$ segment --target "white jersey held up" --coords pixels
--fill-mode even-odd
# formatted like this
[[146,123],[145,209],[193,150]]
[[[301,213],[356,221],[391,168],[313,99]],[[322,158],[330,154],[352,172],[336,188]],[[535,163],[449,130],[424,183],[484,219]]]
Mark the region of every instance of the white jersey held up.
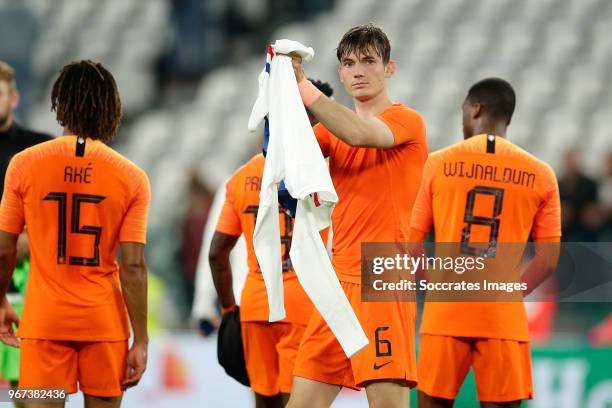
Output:
[[[367,338],[338,280],[319,232],[330,225],[331,212],[338,199],[327,166],[315,137],[299,93],[290,56],[276,55],[272,58],[269,77],[265,70],[259,77],[259,95],[249,119],[249,129],[253,132],[266,114],[268,116],[270,137],[262,181],[259,209],[253,239],[256,255],[265,281],[270,309],[269,321],[282,320],[285,316],[280,242],[279,234],[277,183],[283,180],[288,191],[298,202],[290,255],[295,272],[305,291],[329,326],[345,352],[349,357],[368,344]],[[297,42],[289,40],[277,40],[273,47],[275,54],[297,52],[306,61],[312,59],[314,51]]]

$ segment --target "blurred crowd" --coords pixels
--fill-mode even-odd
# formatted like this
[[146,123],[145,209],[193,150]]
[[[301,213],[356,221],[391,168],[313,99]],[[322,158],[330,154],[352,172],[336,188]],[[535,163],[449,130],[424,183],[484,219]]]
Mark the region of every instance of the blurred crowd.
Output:
[[599,177],[595,178],[584,173],[581,166],[581,159],[579,150],[572,148],[564,152],[563,164],[558,177],[562,208],[563,240],[569,242],[603,242],[612,241],[612,152],[607,155],[603,168],[603,174]]
[[171,13],[174,40],[163,62],[164,76],[172,78],[187,78],[200,75],[213,68],[235,62],[240,58],[259,51],[272,32],[281,25],[293,21],[304,21],[321,12],[331,9],[335,0],[252,0],[248,1],[230,0],[171,0]]

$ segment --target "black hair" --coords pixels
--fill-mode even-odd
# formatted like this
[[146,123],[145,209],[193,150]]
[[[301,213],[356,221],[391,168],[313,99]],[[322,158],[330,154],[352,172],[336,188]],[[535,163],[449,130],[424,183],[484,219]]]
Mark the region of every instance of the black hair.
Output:
[[469,90],[466,100],[471,103],[476,103],[480,104],[482,109],[490,116],[495,119],[503,120],[509,124],[515,109],[516,101],[516,95],[511,85],[506,81],[500,78],[486,78],[474,84]]
[[59,124],[67,128],[78,136],[89,137],[100,140],[105,143],[109,143],[113,138],[119,126],[121,117],[121,103],[116,83],[112,75],[102,64],[87,60],[73,62],[63,67],[58,78],[53,85],[51,101],[52,101],[52,111],[55,111]]
[[332,96],[334,91],[330,84],[326,82],[322,82],[321,80],[315,80],[311,78],[308,78],[315,87],[319,89],[322,93],[328,97]]

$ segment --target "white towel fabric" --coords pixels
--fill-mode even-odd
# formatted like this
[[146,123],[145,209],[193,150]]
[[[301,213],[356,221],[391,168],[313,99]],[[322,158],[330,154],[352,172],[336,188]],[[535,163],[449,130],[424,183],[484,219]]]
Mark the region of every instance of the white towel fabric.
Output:
[[[265,70],[259,77],[260,91],[249,120],[249,128],[252,132],[264,116],[268,114],[270,135],[260,194],[260,204],[253,238],[256,255],[265,281],[270,309],[269,322],[281,320],[285,317],[278,212],[277,183],[283,179],[290,194],[298,200],[290,257],[298,278],[303,287],[349,357],[368,344],[367,338],[337,278],[319,232],[330,225],[331,211],[338,199],[325,161],[311,127],[297,87],[290,57],[278,55],[272,58],[269,77]],[[295,41],[277,40],[273,47],[276,53],[299,52],[305,60],[311,59],[315,52]]]
[[[195,320],[205,319],[212,320],[220,315],[216,303],[217,295],[214,286],[210,265],[208,260],[210,246],[225,199],[226,195],[226,179],[217,190],[210,208],[207,222],[204,231],[196,272],[196,277],[194,299],[192,307],[191,318]],[[232,268],[232,276],[234,296],[239,305],[242,290],[244,286],[248,271],[247,258],[247,250],[245,238],[242,234],[230,254],[230,261]]]

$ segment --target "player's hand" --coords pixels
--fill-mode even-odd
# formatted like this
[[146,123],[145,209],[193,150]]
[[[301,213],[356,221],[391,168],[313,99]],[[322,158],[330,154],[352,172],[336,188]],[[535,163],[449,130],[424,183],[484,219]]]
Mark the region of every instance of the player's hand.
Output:
[[302,81],[305,77],[305,75],[302,64],[302,57],[299,55],[295,53],[285,54],[280,53],[276,55],[281,55],[288,56],[292,58],[292,64],[296,79],[298,83]]
[[146,368],[147,360],[147,353],[148,345],[145,343],[134,343],[128,352],[127,357],[126,371],[125,373],[124,380],[121,385],[123,391],[138,384]]
[[219,327],[220,323],[218,318],[215,317],[211,319],[202,319],[198,320],[198,333],[203,337],[207,337],[216,331]]
[[292,58],[292,64],[296,78],[296,79],[298,83],[305,79],[305,75],[302,64],[302,57],[298,55],[292,54],[290,54]]
[[13,323],[17,326],[19,325],[19,318],[17,314],[8,301],[6,296],[0,305],[0,340],[4,343],[13,347],[19,348],[20,343],[18,338],[15,333],[13,329]]

